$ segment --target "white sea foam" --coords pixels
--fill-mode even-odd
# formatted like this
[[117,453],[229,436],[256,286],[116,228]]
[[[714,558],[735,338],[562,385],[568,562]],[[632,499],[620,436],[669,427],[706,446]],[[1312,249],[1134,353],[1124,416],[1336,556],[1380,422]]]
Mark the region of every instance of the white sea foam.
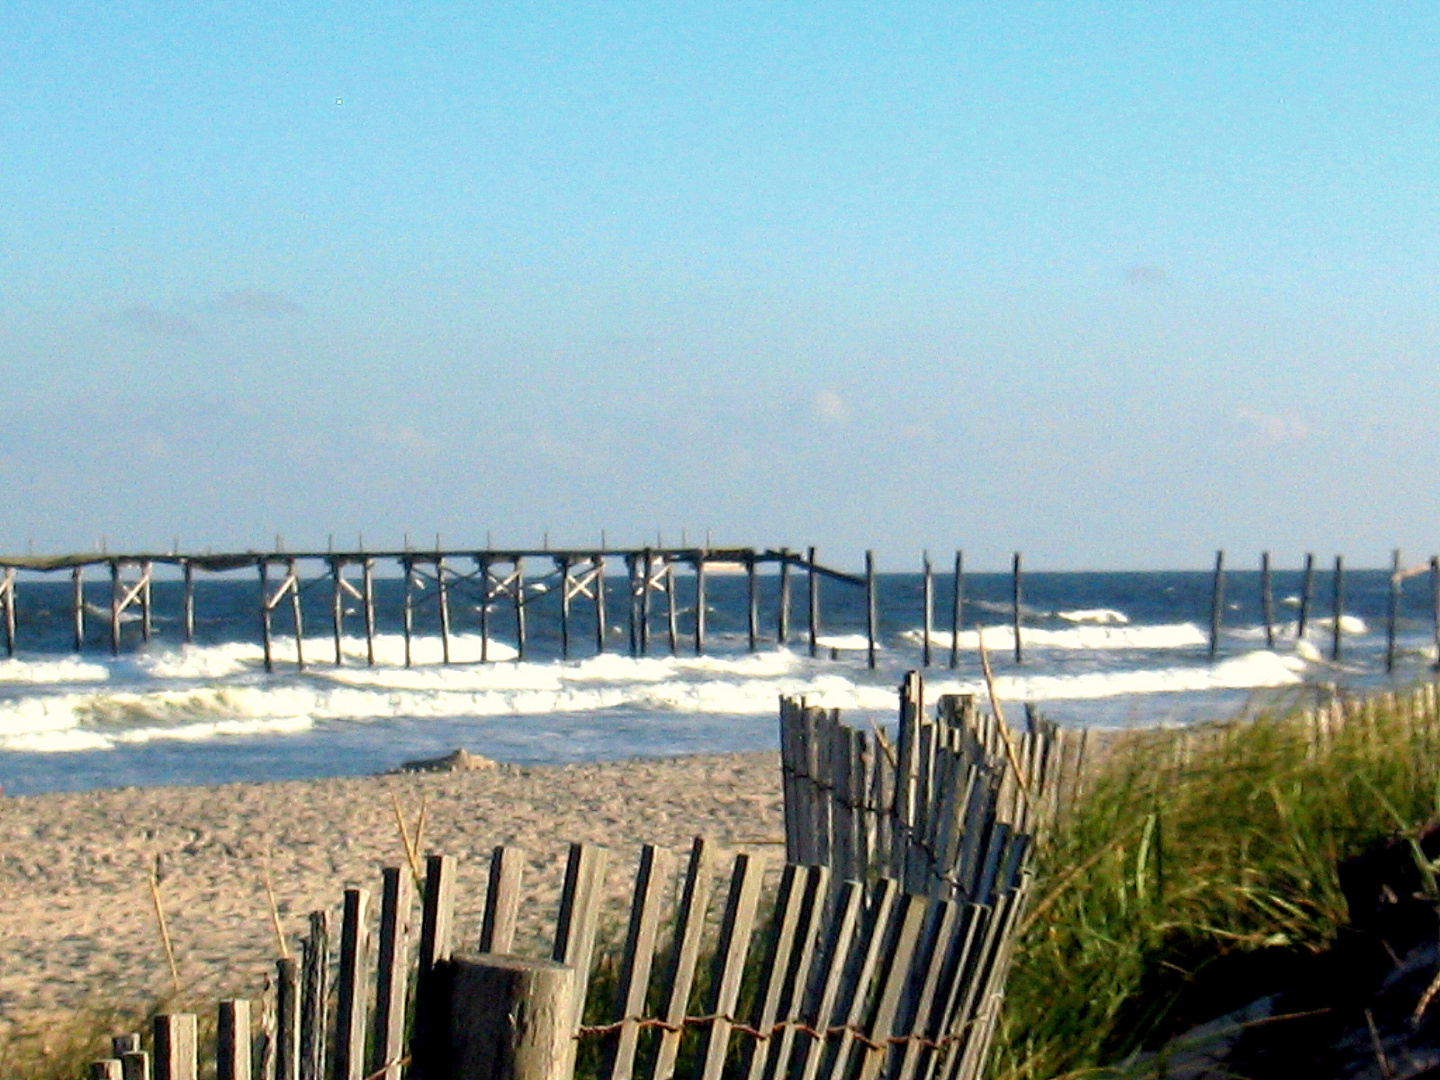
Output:
[[[147,674],[159,678],[222,678],[262,669],[264,656],[262,645],[248,642],[232,642],[216,645],[186,645],[171,649],[158,649],[138,654],[132,662]],[[375,662],[379,666],[403,666],[405,662],[404,635],[378,634],[373,638]],[[415,665],[438,665],[444,661],[444,642],[437,636],[415,635],[411,643],[411,663]],[[450,662],[454,664],[480,663],[482,638],[477,634],[453,634],[450,639]],[[305,636],[300,643],[306,663],[317,665],[334,664],[335,644],[333,637]],[[341,654],[343,662],[354,665],[367,663],[367,647],[365,638],[346,636],[341,638]],[[272,641],[272,659],[281,668],[296,663],[297,654],[294,636],[277,636]],[[488,659],[496,662],[514,660],[519,654],[514,647],[491,638],[488,647]]]
[[[1215,664],[1065,675],[1033,675],[999,674],[995,679],[995,691],[1002,701],[1035,702],[1096,699],[1173,693],[1276,688],[1301,683],[1307,666],[1302,659],[1262,650],[1230,658]],[[966,693],[984,697],[988,691],[982,680],[931,678],[926,682],[927,696],[951,693]]]
[[1074,623],[1086,623],[1104,625],[1128,625],[1131,620],[1125,613],[1114,609],[1104,608],[1078,609],[1066,611],[1059,611],[1055,613],[1056,617],[1062,620]]
[[33,684],[52,683],[101,682],[110,678],[110,670],[105,665],[73,658],[39,660],[20,657],[13,657],[0,660],[0,685],[11,683]]
[[[602,713],[608,709],[655,716],[683,714],[753,716],[772,714],[780,695],[804,695],[816,705],[887,714],[895,707],[891,676],[804,658],[787,649],[739,657],[635,658],[609,655],[571,663],[519,663],[423,668],[318,668],[308,673],[198,685],[28,694],[0,704],[0,749],[56,752],[105,748],[162,740],[190,740],[301,732],[321,723],[368,723],[406,717],[418,720]],[[1260,650],[1213,665],[1070,674],[1005,672],[995,682],[1001,698],[1015,701],[1079,700],[1176,692],[1285,686],[1301,680],[1304,660]],[[978,679],[931,678],[931,693],[984,691]],[[186,670],[209,670],[216,666],[205,661]]]
[[867,650],[869,646],[869,639],[863,634],[833,634],[831,635],[818,635],[816,641],[819,648],[841,651],[856,651]]
[[[1082,625],[1062,630],[1021,627],[1022,645],[1044,648],[1077,650],[1152,649],[1184,649],[1207,645],[1209,639],[1194,623],[1143,626],[1131,625],[1112,626],[1100,625]],[[962,630],[959,635],[959,649],[972,653],[978,649],[981,632],[987,649],[997,652],[1014,648],[1014,629],[1008,625],[997,625],[975,630]],[[949,631],[931,631],[931,645],[946,649],[951,647],[952,635]],[[924,641],[923,629],[912,629],[901,634],[908,641],[918,645]]]
[[[1340,629],[1343,636],[1361,636],[1369,633],[1369,626],[1361,617],[1345,614],[1340,617]],[[1250,640],[1259,640],[1265,637],[1265,629],[1263,625],[1226,628],[1227,634],[1236,638]],[[1335,621],[1333,617],[1310,619],[1307,625],[1307,636],[1323,635],[1329,637],[1333,632]],[[1273,633],[1277,639],[1295,639],[1298,633],[1298,620],[1273,624]]]

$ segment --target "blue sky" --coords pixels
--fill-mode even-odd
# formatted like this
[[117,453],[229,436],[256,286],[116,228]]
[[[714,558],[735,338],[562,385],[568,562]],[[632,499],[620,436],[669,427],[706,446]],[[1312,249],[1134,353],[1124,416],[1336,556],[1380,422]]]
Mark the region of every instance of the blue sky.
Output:
[[282,532],[293,547],[362,532],[375,543],[440,533],[451,543],[578,543],[712,535],[717,542],[819,545],[843,562],[874,546],[891,566],[962,545],[980,567],[1020,547],[1034,568],[1205,566],[1216,546],[1296,560],[1309,549],[1379,566],[1395,544],[1420,557],[1437,547],[1440,359],[1440,13],[1423,4],[464,4],[344,5],[0,3],[0,471],[8,491],[0,548],[181,545],[252,547]]

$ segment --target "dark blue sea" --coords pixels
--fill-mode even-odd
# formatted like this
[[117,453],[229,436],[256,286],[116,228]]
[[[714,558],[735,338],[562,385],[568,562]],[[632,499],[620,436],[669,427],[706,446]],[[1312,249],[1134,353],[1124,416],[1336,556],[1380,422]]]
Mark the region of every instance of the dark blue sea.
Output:
[[[302,590],[304,671],[298,669],[288,601],[275,608],[275,671],[264,671],[255,572],[198,575],[194,643],[184,644],[180,581],[155,581],[151,639],[143,641],[138,619],[124,623],[119,657],[109,651],[109,577],[85,585],[90,614],[84,649],[74,651],[69,575],[21,574],[17,656],[0,662],[0,781],[5,793],[366,774],[461,747],[509,763],[546,763],[775,747],[778,696],[802,693],[861,722],[892,723],[897,681],[924,661],[921,575],[879,574],[876,667],[867,666],[864,589],[829,579],[820,585],[821,639],[817,657],[809,655],[806,575],[793,573],[789,640],[777,641],[779,577],[759,576],[759,642],[749,649],[747,583],[743,574],[708,574],[705,654],[694,654],[695,578],[683,573],[674,579],[675,651],[671,652],[667,595],[652,594],[648,655],[631,656],[628,591],[619,562],[609,570],[607,647],[598,651],[592,601],[574,601],[570,659],[562,659],[556,582],[531,567],[525,592],[526,650],[519,659],[513,602],[499,599],[489,610],[488,662],[481,662],[482,596],[474,579],[450,584],[451,663],[443,663],[434,579],[415,580],[411,664],[404,664],[402,579],[377,579],[375,664],[369,665],[358,602],[348,597],[339,666],[331,622],[332,585],[319,566]],[[1346,571],[1338,659],[1334,657],[1333,574],[1316,570],[1306,634],[1297,635],[1302,580],[1299,568],[1277,568],[1273,575],[1274,644],[1267,644],[1258,571],[1228,571],[1217,656],[1210,659],[1211,572],[1025,573],[1022,582],[1022,661],[1015,661],[1010,574],[967,574],[956,667],[950,668],[953,578],[936,567],[928,691],[985,693],[978,655],[981,636],[992,658],[998,697],[1018,715],[1025,702],[1064,725],[1182,724],[1300,701],[1337,685],[1354,689],[1429,677],[1436,658],[1431,581],[1425,572],[1406,579],[1401,589],[1393,676],[1386,673],[1390,572]]]

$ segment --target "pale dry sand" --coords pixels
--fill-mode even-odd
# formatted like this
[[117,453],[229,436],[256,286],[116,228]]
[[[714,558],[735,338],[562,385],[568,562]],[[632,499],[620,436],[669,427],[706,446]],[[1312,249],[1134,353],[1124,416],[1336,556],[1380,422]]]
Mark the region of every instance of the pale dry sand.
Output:
[[694,835],[705,835],[725,846],[766,851],[778,864],[783,854],[779,760],[770,752],[535,768],[505,766],[479,771],[206,787],[130,789],[0,799],[0,1036],[101,1001],[148,1004],[171,987],[147,880],[158,855],[162,869],[161,891],[186,1002],[259,994],[278,950],[263,883],[267,858],[284,929],[293,940],[305,931],[308,912],[323,907],[337,913],[346,886],[368,887],[378,902],[381,867],[405,862],[391,793],[413,823],[425,801],[424,851],[451,853],[458,861],[457,946],[477,938],[490,850],[499,843],[523,847],[528,857],[522,931],[527,950],[543,953],[557,907],[568,841],[596,842],[612,850],[607,883],[613,921],[623,913],[639,848],[648,841],[683,853]]

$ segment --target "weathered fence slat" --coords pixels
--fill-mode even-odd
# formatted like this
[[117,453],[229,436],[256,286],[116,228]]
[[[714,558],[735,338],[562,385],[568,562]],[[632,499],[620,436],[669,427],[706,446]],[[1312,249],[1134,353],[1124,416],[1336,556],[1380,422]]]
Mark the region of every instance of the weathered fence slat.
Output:
[[697,837],[692,846],[679,904],[662,1020],[666,1026],[662,1030],[651,1080],[670,1080],[674,1073],[686,1011],[694,979],[711,887],[711,852],[709,842]]
[[[771,1080],[788,1060],[812,970],[823,915],[829,892],[830,870],[822,866],[806,866],[798,869],[800,877],[798,918],[790,934],[789,952],[785,954],[784,971],[772,1006],[768,990],[762,1006],[762,1017],[756,1026],[763,1032],[770,1032],[779,1024],[778,1038],[775,1034],[756,1046],[747,1074],[748,1080]],[[787,915],[776,923],[776,940],[771,968],[773,978],[781,966],[783,937],[788,920]],[[771,1015],[768,1023],[762,1018],[767,1011]]]
[[300,974],[298,961],[292,957],[284,957],[276,961],[275,1070],[275,1080],[298,1080],[300,1055]]
[[441,1080],[429,1077],[428,1073],[442,1070],[434,1056],[444,1048],[440,1032],[433,1030],[438,1004],[443,998],[433,976],[437,965],[451,956],[454,896],[455,862],[451,855],[433,854],[427,856],[419,952],[416,975],[415,1020],[412,1033],[410,1079]]
[[382,873],[382,900],[379,941],[376,966],[376,996],[374,1010],[374,1032],[371,1042],[371,1057],[367,1067],[367,1076],[382,1075],[383,1080],[399,1080],[403,1048],[408,975],[407,955],[413,888],[409,870],[398,867],[386,867]]
[[501,845],[494,848],[489,869],[487,897],[479,943],[479,951],[483,953],[509,953],[513,946],[521,896],[521,885],[526,853],[518,847]]
[[576,1015],[573,1022],[579,1023],[587,988],[602,895],[607,856],[607,849],[591,844],[571,844],[554,941],[553,960],[574,968],[576,973]]
[[742,852],[735,856],[729,891],[716,948],[709,1012],[712,1017],[705,1043],[700,1080],[719,1080],[725,1061],[746,959],[748,955],[763,874],[763,860],[757,855]]
[[797,1080],[815,1080],[826,1052],[825,1034],[836,1022],[847,963],[856,935],[864,900],[864,886],[857,882],[847,881],[841,884],[824,950],[819,956],[819,964],[815,972],[804,1013],[809,1029],[819,1035],[804,1033],[796,1048],[797,1067],[793,1072],[781,1065],[776,1075],[791,1075]]
[[640,1032],[640,1025],[653,964],[660,921],[662,894],[671,870],[671,860],[667,854],[653,845],[646,845],[642,851],[623,956],[616,987],[615,1018],[621,1025],[608,1049],[606,1062],[601,1074],[609,1080],[631,1080]]
[[866,1042],[861,1051],[858,1073],[859,1080],[875,1080],[885,1063],[890,1050],[887,1040],[894,1031],[895,1020],[900,1009],[902,996],[910,977],[910,969],[918,944],[928,906],[926,898],[910,894],[900,901],[893,933],[886,942],[878,978],[878,990],[873,1010],[864,1025]]
[[325,1039],[328,1028],[329,984],[329,912],[321,910],[310,913],[310,933],[302,948],[302,980],[300,1038],[300,1080],[320,1080],[324,1075]]
[[364,1080],[364,1063],[366,992],[365,979],[368,967],[368,951],[369,893],[362,889],[346,889],[343,909],[336,1023],[332,1060],[334,1080]]

